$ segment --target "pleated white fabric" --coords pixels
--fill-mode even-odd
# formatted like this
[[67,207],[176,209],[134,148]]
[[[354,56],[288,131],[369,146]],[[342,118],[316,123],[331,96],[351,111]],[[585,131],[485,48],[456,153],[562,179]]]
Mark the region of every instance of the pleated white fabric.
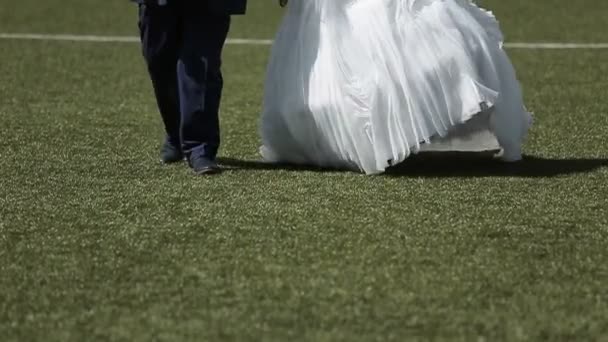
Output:
[[268,68],[260,130],[262,141],[261,154],[266,161],[314,165],[355,170],[370,174],[380,173],[390,166],[401,162],[411,154],[424,150],[481,150],[502,147],[504,160],[520,160],[522,142],[531,123],[531,117],[524,106],[520,87],[510,60],[502,48],[502,35],[494,16],[467,0],[291,0],[276,38]]

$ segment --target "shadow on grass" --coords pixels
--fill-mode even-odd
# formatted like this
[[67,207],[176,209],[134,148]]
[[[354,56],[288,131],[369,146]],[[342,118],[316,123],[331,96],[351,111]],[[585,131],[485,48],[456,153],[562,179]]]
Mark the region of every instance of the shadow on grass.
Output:
[[[546,177],[592,172],[603,167],[608,167],[608,159],[596,158],[577,158],[555,159],[532,156],[525,156],[523,161],[515,163],[504,163],[494,159],[488,153],[423,153],[410,157],[400,164],[390,168],[385,172],[383,176],[396,177],[424,177],[439,178],[452,177],[456,178],[477,177],[521,177],[525,178]],[[300,172],[306,171],[323,173],[332,172],[345,172],[339,170],[318,168],[320,167],[283,164],[272,164],[259,161],[254,161],[226,158],[222,158],[218,161],[229,170],[276,170]]]
[[472,177],[520,177],[525,178],[548,177],[592,172],[600,168],[608,166],[608,159],[590,158],[575,158],[557,159],[532,156],[525,156],[522,161],[514,163],[505,163],[495,159],[491,155],[474,153],[451,153],[445,154],[434,153],[417,155],[403,163],[387,170],[386,175],[391,176],[430,177],[453,177],[457,178]]

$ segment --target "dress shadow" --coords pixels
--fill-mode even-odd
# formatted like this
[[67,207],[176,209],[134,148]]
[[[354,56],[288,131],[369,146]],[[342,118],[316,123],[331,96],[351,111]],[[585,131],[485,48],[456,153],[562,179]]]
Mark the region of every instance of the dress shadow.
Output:
[[[504,163],[492,158],[490,153],[463,153],[447,152],[439,153],[429,152],[416,155],[410,157],[400,164],[387,169],[383,176],[392,177],[462,178],[475,177],[518,177],[527,178],[550,177],[591,172],[604,167],[608,167],[608,159],[604,158],[547,158],[529,155],[524,156],[522,161],[514,163]],[[312,166],[284,164],[272,164],[261,161],[226,158],[221,158],[217,160],[229,171],[256,170],[270,170],[300,172],[306,171],[323,173],[336,172],[349,172],[340,170],[328,169]]]

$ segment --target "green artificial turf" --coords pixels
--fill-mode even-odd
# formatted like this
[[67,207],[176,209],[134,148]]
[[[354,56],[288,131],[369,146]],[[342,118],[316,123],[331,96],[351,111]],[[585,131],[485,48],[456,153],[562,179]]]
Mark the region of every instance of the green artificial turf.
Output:
[[[608,340],[608,97],[608,50],[509,50],[536,121],[526,145],[526,161],[507,166],[479,156],[416,156],[384,175],[369,177],[353,173],[301,168],[271,167],[258,162],[257,123],[269,46],[229,45],[225,51],[225,92],[222,115],[223,138],[222,161],[229,169],[219,177],[194,177],[185,165],[163,167],[156,162],[163,132],[137,44],[0,40],[0,340],[5,341],[183,341],[261,340],[265,341],[506,340]],[[134,7],[125,1],[0,0],[0,32],[64,33],[118,35],[134,35]],[[603,42],[606,3],[586,0],[558,8],[558,0],[503,1],[482,1],[498,14],[510,41]],[[233,38],[271,38],[281,13],[273,1],[252,0],[251,16],[235,20]]]

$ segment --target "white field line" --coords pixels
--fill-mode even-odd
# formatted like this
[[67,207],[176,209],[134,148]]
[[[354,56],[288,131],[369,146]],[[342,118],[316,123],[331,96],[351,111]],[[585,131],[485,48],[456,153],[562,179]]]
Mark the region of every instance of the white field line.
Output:
[[[110,36],[88,35],[62,34],[44,34],[22,33],[0,33],[0,39],[7,40],[30,40],[53,41],[88,42],[107,43],[134,43],[139,42],[139,38],[135,36]],[[536,42],[512,42],[503,44],[505,47],[513,49],[608,49],[608,43],[558,43]],[[236,39],[228,39],[227,44],[238,45],[250,45],[265,46],[272,45],[273,41],[269,39]]]
[[[140,38],[135,36],[110,36],[88,35],[62,34],[44,34],[22,33],[0,33],[0,39],[7,40],[30,40],[53,41],[89,42],[106,43],[135,43],[140,41]],[[227,44],[244,45],[272,45],[273,40],[263,39],[228,39]]]
[[515,42],[510,43],[505,43],[504,46],[508,48],[517,49],[608,49],[608,43],[537,43]]

